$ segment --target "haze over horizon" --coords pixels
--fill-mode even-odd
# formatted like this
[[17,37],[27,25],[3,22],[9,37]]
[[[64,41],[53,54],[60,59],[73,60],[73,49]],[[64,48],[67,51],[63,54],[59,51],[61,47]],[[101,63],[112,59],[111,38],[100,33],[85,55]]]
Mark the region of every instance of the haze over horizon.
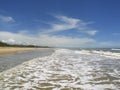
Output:
[[120,1],[106,0],[50,0],[1,0],[0,3],[0,41],[6,42],[12,44],[22,44],[29,45],[27,44],[38,45],[46,46],[59,47],[77,47],[94,48],[98,47],[107,48],[111,47],[112,48],[120,48],[120,25],[119,27],[120,20],[119,15],[120,17],[120,10],[119,12],[120,5]]

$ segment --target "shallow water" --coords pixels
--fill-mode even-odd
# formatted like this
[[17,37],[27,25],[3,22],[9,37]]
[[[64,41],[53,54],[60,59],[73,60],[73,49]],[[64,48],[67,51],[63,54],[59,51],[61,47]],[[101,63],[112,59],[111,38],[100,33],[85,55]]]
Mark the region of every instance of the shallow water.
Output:
[[49,55],[53,54],[51,53],[55,51],[51,49],[43,49],[45,50],[40,49],[42,50],[37,50],[23,51],[12,54],[2,55],[0,55],[0,72],[4,71],[11,68],[23,63],[23,62],[28,61],[34,58],[41,57]]
[[120,58],[118,54],[105,52],[85,51],[85,50],[78,51],[74,50],[62,49],[57,49],[52,55],[40,58],[37,58],[30,61],[26,62],[25,63],[5,72],[1,73],[0,78],[0,89],[3,90],[120,90]]

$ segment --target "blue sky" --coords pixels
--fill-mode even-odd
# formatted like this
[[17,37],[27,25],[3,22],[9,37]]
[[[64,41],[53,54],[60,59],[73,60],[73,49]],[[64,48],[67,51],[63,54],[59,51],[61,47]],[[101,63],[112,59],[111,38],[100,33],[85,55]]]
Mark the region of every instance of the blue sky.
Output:
[[120,10],[119,12],[120,6],[120,1],[118,0],[115,1],[111,0],[1,0],[0,3],[0,40],[4,42],[19,44],[26,44],[43,45],[61,47],[120,47],[120,24],[119,26],[120,20]]

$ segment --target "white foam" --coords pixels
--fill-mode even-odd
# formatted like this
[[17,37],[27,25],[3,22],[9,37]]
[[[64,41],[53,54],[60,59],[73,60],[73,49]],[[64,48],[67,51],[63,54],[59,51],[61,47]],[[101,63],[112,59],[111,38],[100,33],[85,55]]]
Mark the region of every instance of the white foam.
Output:
[[[113,89],[117,90],[119,87],[118,85],[114,84],[115,82],[120,83],[120,80],[114,80],[114,79],[110,81],[110,79],[107,75],[112,76],[110,77],[115,77],[119,79],[119,75],[120,73],[118,70],[120,69],[115,69],[111,72],[109,67],[106,67],[102,64],[98,62],[109,59],[106,57],[101,56],[101,50],[100,53],[99,53],[95,51],[86,51],[84,50],[80,51],[76,51],[64,49],[58,49],[50,56],[44,57],[35,59],[24,63],[12,69],[5,72],[1,73],[0,78],[0,89],[8,90],[12,88],[20,90],[26,90],[30,89],[35,90],[48,89],[49,87],[49,90],[59,90],[67,88],[72,90],[74,88],[78,89],[91,90],[96,90]],[[106,84],[101,84],[104,83]]]
[[80,51],[75,51],[76,54],[87,54],[88,55],[92,53],[88,50],[82,50]]
[[74,52],[77,54],[85,54],[89,55],[93,54],[91,55],[95,54],[99,54],[99,55],[111,58],[120,59],[120,53],[115,53],[114,51],[114,53],[109,51],[105,51],[99,50],[100,51],[96,50],[82,50],[78,51],[78,50]]
[[100,50],[102,51],[97,51],[93,50],[92,52],[98,54],[108,57],[113,58],[120,59],[120,53],[115,53],[108,51],[104,51]]
[[120,49],[114,48],[110,50],[115,50],[120,51]]

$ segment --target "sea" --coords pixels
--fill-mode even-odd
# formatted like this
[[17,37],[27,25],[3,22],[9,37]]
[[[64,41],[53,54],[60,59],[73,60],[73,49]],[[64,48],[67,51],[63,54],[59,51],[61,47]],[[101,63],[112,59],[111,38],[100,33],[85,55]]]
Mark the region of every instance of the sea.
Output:
[[0,73],[0,90],[120,90],[120,49],[111,48],[103,49],[67,49],[57,48],[51,55],[42,57],[38,57],[31,60],[25,62],[13,68]]

